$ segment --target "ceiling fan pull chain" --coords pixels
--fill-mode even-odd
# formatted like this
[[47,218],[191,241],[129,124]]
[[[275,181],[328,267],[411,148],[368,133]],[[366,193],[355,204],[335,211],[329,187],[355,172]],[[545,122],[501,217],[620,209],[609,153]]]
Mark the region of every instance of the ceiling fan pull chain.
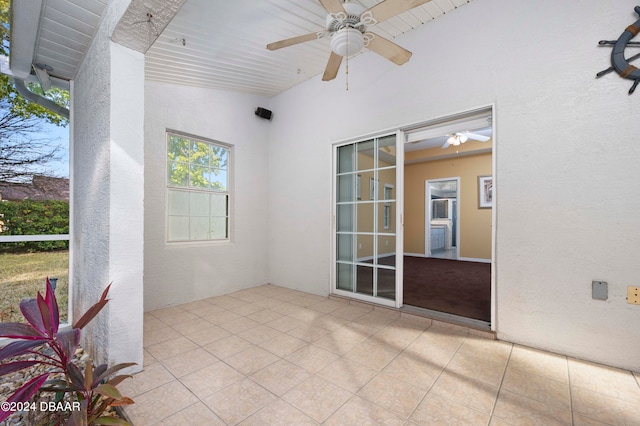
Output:
[[[349,89],[348,79],[349,75],[349,53],[347,50],[346,61],[346,91],[350,90]],[[346,36],[347,46],[349,45],[349,33],[347,32]]]
[[349,85],[348,76],[349,78],[348,59],[349,59],[347,56],[346,63],[346,91],[350,90],[349,89]]

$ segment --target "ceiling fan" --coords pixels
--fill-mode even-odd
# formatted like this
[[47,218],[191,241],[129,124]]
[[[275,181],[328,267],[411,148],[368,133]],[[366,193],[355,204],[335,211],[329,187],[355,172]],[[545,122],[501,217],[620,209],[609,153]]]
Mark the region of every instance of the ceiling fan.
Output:
[[413,53],[384,38],[367,30],[367,26],[372,26],[430,1],[431,0],[385,0],[367,9],[356,3],[352,3],[348,0],[319,0],[324,9],[328,12],[326,19],[325,30],[302,35],[268,44],[267,49],[274,50],[326,37],[331,37],[331,53],[322,78],[323,81],[329,81],[336,77],[343,58],[351,56],[359,52],[365,47],[384,57],[398,65],[402,65],[409,60]]
[[445,143],[443,144],[442,149],[444,149],[450,146],[458,146],[464,143],[469,140],[474,140],[482,142],[489,141],[490,137],[478,134],[471,133],[467,131],[463,132],[459,132],[448,135],[449,136]]

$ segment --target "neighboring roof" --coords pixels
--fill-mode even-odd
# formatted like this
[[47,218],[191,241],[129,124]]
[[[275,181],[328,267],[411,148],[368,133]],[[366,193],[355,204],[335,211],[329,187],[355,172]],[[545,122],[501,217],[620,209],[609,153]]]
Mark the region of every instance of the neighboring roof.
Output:
[[4,182],[0,183],[0,200],[13,201],[19,201],[27,199],[36,200],[56,200],[69,201],[69,179],[43,176],[34,176],[31,183],[16,183]]

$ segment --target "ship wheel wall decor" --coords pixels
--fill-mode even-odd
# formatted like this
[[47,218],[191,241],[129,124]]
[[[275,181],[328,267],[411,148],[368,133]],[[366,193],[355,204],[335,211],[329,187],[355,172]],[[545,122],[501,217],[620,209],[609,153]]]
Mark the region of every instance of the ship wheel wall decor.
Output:
[[[615,70],[621,77],[635,81],[629,91],[629,96],[633,93],[640,82],[640,69],[630,64],[631,61],[640,58],[640,54],[634,55],[626,59],[624,54],[626,47],[630,46],[635,47],[640,47],[640,43],[631,41],[640,31],[640,18],[637,21],[627,27],[618,39],[613,41],[605,40],[600,40],[599,45],[604,46],[613,46],[611,57],[611,62],[612,66],[607,69],[600,72],[596,75],[597,78],[607,74]],[[634,10],[640,17],[640,6],[635,6]]]

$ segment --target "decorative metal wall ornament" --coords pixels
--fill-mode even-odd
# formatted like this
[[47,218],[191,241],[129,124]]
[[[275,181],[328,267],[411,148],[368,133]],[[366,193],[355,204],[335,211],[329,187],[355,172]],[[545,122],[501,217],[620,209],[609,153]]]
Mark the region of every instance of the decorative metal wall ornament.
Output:
[[[598,78],[615,70],[621,77],[633,80],[635,81],[629,91],[629,96],[633,93],[640,82],[640,69],[630,64],[631,61],[640,58],[640,53],[625,59],[624,53],[626,46],[640,47],[640,43],[631,41],[640,31],[640,18],[637,21],[627,27],[618,39],[613,41],[605,40],[600,40],[599,45],[604,46],[613,46],[611,57],[611,62],[612,66],[598,73],[596,76]],[[634,10],[640,17],[640,6],[635,6]]]

